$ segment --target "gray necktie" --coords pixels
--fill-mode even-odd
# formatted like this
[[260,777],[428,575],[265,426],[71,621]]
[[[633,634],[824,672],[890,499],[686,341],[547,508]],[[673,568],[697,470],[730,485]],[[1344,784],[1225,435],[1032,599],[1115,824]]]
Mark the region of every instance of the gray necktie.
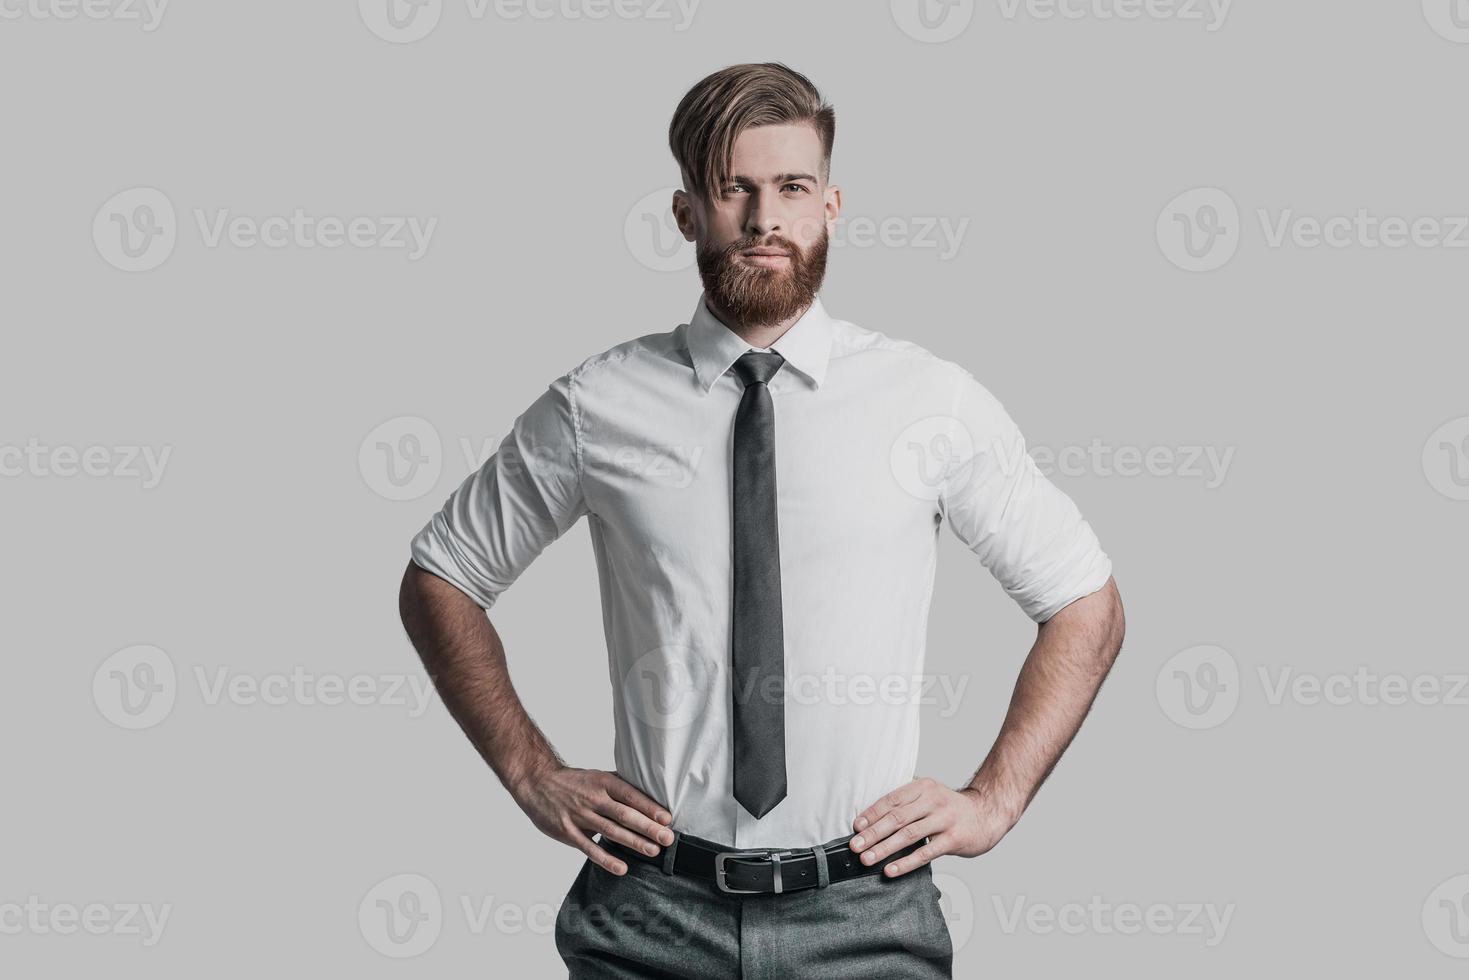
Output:
[[732,499],[733,587],[732,642],[734,797],[758,820],[787,796],[784,719],[784,652],[778,535],[773,402],[767,384],[785,362],[781,354],[748,351],[733,366],[745,388],[734,423]]

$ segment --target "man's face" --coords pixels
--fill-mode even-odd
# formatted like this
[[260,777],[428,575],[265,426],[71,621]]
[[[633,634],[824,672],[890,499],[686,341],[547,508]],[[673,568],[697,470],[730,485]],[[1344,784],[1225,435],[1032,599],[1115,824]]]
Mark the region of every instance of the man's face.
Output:
[[829,233],[840,209],[840,188],[821,184],[822,145],[813,125],[802,123],[753,127],[742,132],[733,146],[732,174],[702,202],[681,191],[674,192],[674,211],[685,237],[695,242],[702,283],[719,309],[747,326],[768,326],[793,318],[812,302],[824,278]]

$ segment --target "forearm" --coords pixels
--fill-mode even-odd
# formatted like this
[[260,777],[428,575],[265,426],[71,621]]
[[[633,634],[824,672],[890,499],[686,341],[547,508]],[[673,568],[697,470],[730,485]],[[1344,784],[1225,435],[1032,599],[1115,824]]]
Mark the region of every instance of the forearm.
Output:
[[518,800],[527,781],[537,773],[563,764],[561,759],[525,710],[509,677],[502,642],[482,609],[455,587],[410,562],[400,589],[400,612],[405,629],[449,711],[486,762]]
[[1100,591],[1072,602],[1041,626],[1019,676],[1004,723],[993,747],[965,791],[979,794],[1013,821],[1019,818],[1078,731],[1119,651],[1124,633],[1124,614],[1115,581],[1110,579]]

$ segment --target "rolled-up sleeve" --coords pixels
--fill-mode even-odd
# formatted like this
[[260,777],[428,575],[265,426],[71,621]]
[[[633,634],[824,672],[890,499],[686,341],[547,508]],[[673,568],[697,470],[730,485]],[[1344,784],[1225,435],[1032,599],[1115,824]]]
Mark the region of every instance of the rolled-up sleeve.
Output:
[[1112,562],[1072,499],[1042,474],[1027,450],[1022,433],[998,400],[968,372],[961,368],[950,419],[948,464],[941,483],[938,506],[953,533],[975,554],[1032,621],[1043,623],[1069,603],[1101,589],[1112,574]]
[[451,494],[441,509],[413,539],[410,550],[413,563],[451,583],[487,610],[548,545],[567,531],[587,511],[582,491],[581,454],[570,375],[555,380],[517,420],[494,454]]

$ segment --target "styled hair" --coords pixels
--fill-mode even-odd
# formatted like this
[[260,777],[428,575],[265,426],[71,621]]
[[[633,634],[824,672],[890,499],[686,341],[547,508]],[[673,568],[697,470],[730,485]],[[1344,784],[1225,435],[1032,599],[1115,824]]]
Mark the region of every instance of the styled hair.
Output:
[[687,91],[674,113],[669,130],[669,146],[679,166],[688,192],[705,199],[728,178],[732,165],[733,146],[738,136],[746,129],[754,126],[808,122],[814,126],[822,144],[822,181],[828,183],[835,126],[835,112],[806,77],[783,64],[770,62],[731,65],[707,76]]

